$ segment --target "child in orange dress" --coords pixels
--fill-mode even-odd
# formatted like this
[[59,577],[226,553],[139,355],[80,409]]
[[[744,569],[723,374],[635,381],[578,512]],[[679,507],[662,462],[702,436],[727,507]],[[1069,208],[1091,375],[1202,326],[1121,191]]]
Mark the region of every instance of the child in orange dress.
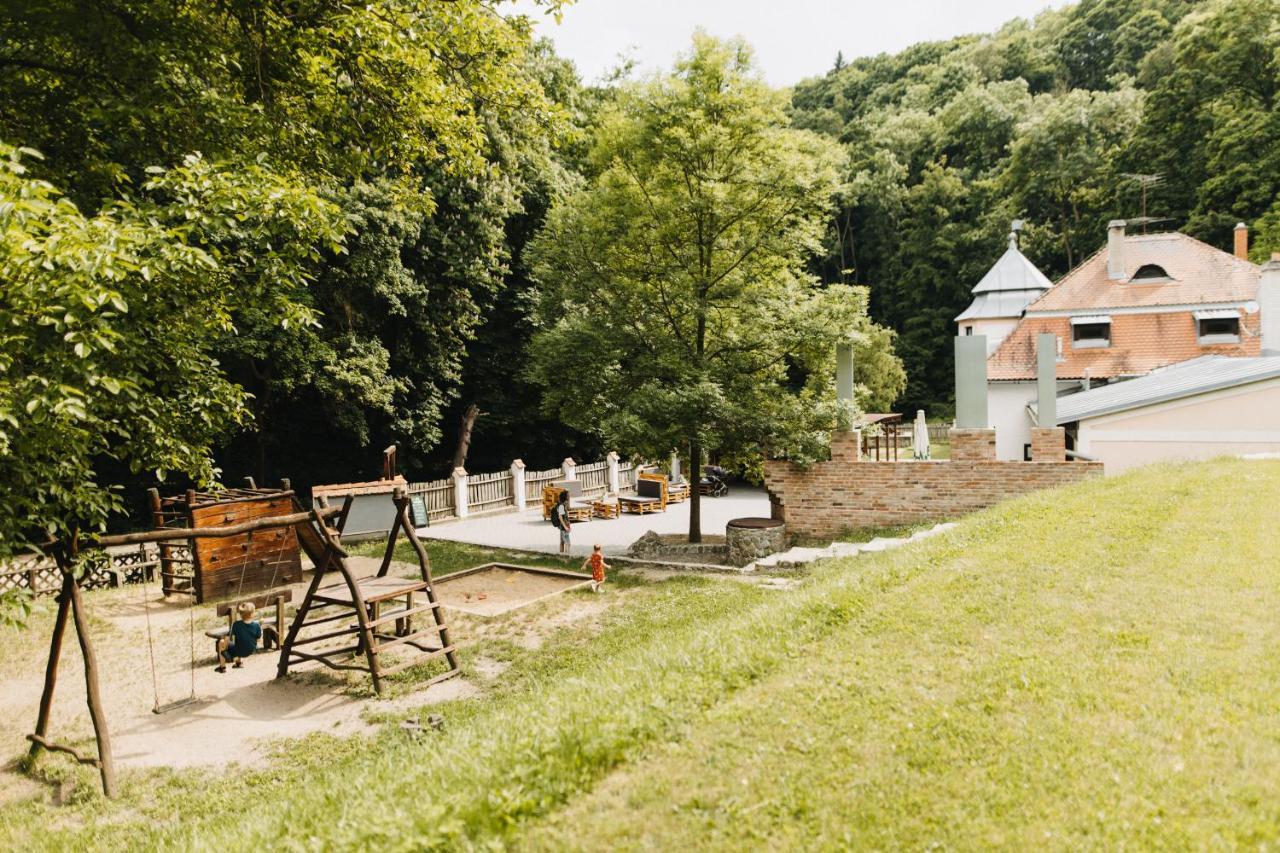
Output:
[[601,544],[594,545],[592,554],[585,559],[581,569],[585,570],[589,567],[591,569],[593,582],[593,591],[599,593],[602,585],[605,579],[605,570],[611,567],[604,561]]

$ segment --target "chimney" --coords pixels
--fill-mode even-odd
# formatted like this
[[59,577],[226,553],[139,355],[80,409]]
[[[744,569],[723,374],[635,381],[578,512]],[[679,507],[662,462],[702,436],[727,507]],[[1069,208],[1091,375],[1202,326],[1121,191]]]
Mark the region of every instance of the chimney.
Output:
[[1125,278],[1124,242],[1126,222],[1122,220],[1112,220],[1108,225],[1107,271],[1109,280],[1120,280]]
[[1242,222],[1236,225],[1234,231],[1234,256],[1243,260],[1248,260],[1249,240],[1249,234],[1248,227]]
[[1261,348],[1263,356],[1280,356],[1280,252],[1272,253],[1271,260],[1263,265],[1259,282],[1257,301],[1259,306],[1261,330]]

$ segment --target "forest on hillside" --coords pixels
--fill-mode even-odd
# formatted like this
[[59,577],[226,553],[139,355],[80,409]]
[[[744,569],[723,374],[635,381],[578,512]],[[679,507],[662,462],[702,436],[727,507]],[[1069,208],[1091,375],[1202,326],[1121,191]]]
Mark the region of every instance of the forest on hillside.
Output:
[[952,319],[970,302],[970,290],[1003,251],[1011,220],[1023,219],[1022,251],[1053,280],[1104,244],[1107,220],[1149,218],[1153,230],[1180,230],[1229,252],[1233,225],[1243,220],[1253,231],[1255,262],[1280,247],[1280,112],[1280,4],[1272,0],[1087,0],[1004,26],[996,33],[917,45],[899,54],[836,63],[829,73],[795,87],[792,121],[844,141],[851,154],[849,181],[820,272],[827,281],[857,281],[870,285],[872,318],[895,329],[909,382],[898,408],[943,414],[950,400]]
[[[397,442],[407,475],[440,476],[461,460],[472,471],[499,470],[519,456],[533,469],[603,454],[602,435],[573,429],[543,408],[543,390],[527,369],[540,289],[526,253],[556,202],[603,173],[591,152],[629,79],[625,68],[608,84],[591,86],[502,4],[394,0],[357,7],[330,0],[175,3],[170,0],[43,0],[0,7],[0,142],[14,174],[48,183],[88,219],[71,223],[76,233],[146,221],[202,255],[165,269],[191,293],[217,282],[217,329],[177,302],[155,316],[211,341],[205,361],[147,326],[139,327],[138,371],[173,377],[176,406],[196,413],[217,468],[229,479],[347,481],[377,474],[381,447]],[[844,151],[836,202],[809,268],[819,284],[867,286],[872,320],[893,330],[908,383],[893,407],[945,417],[951,403],[950,337],[971,288],[1002,251],[1011,219],[1024,219],[1023,251],[1055,278],[1103,243],[1107,219],[1149,216],[1151,228],[1179,229],[1224,248],[1237,220],[1251,224],[1258,258],[1280,247],[1280,118],[1280,4],[1274,0],[1085,0],[985,34],[916,45],[898,54],[844,61],[782,94],[792,127],[827,137]],[[107,481],[136,483],[161,465],[86,445]],[[183,367],[216,379],[221,408],[183,386]],[[541,13],[572,15],[573,7],[545,1]],[[152,273],[134,258],[118,268]],[[148,425],[178,417],[148,411]],[[179,463],[185,444],[164,448]]]

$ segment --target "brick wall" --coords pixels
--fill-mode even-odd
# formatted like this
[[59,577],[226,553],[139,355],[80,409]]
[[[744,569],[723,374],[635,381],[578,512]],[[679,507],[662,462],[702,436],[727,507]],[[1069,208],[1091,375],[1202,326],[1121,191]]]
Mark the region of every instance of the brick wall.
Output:
[[788,533],[829,539],[847,528],[872,527],[959,516],[1025,493],[1103,475],[1102,463],[1072,462],[1004,462],[978,461],[896,462],[851,462],[837,459],[818,463],[805,470],[789,462],[772,460],[765,462],[765,484],[773,504],[774,517],[786,520]]
[[1032,460],[1036,462],[1062,462],[1066,461],[1065,448],[1065,429],[1060,427],[1036,427],[1031,429],[1031,446]]
[[996,461],[996,431],[990,428],[966,429],[954,429],[949,430],[950,446],[950,459],[958,461],[987,462]]

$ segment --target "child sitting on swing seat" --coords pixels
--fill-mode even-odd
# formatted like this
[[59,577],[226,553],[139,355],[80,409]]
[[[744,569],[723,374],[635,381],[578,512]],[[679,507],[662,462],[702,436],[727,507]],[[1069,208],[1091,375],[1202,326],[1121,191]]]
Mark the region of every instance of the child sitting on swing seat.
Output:
[[243,602],[236,608],[239,619],[231,625],[229,636],[218,641],[218,653],[219,663],[215,671],[221,673],[226,672],[226,662],[233,661],[233,668],[241,668],[243,659],[253,654],[262,635],[262,628],[259,622],[254,621],[255,607],[252,602]]

